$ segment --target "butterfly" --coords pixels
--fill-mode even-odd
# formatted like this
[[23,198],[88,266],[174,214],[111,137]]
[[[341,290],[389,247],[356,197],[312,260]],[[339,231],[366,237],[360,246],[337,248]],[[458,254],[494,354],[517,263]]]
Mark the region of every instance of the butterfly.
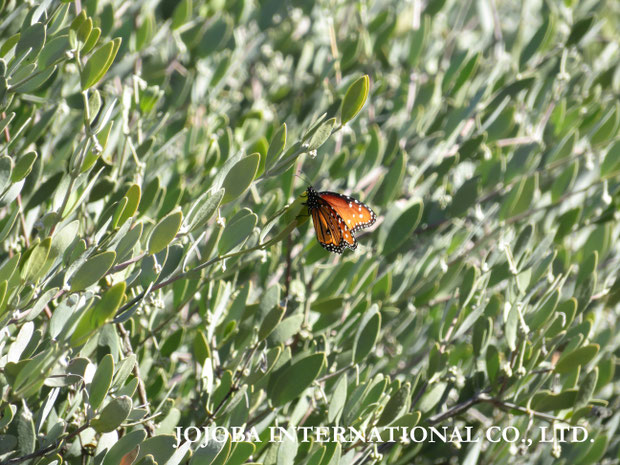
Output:
[[312,216],[313,223],[317,238],[322,247],[331,252],[341,254],[345,248],[356,249],[357,241],[353,234],[376,223],[376,214],[365,204],[349,196],[329,191],[318,192],[310,185],[306,192],[308,213]]

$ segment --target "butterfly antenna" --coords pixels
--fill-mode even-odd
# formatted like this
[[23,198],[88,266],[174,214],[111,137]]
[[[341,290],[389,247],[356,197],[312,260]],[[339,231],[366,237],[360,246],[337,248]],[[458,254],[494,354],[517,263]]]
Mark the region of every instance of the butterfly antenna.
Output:
[[306,185],[312,185],[312,183],[304,176],[299,175],[301,174],[295,173],[295,177],[296,176],[308,184]]

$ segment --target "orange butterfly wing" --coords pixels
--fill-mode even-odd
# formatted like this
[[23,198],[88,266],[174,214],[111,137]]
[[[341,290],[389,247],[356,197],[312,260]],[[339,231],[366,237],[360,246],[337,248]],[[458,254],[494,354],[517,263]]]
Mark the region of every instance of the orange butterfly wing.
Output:
[[342,253],[346,247],[353,249],[357,248],[357,243],[353,235],[335,211],[326,203],[321,202],[319,206],[311,209],[314,227],[318,241],[326,250],[337,253]]
[[307,191],[308,200],[306,204],[312,217],[317,239],[326,250],[341,254],[345,248],[356,249],[357,243],[354,233],[375,223],[376,215],[369,207],[353,198],[333,192],[322,192],[318,193],[310,186]]
[[318,193],[318,196],[332,207],[344,222],[348,229],[353,233],[371,226],[376,222],[376,215],[371,208],[354,198],[344,195],[326,191]]

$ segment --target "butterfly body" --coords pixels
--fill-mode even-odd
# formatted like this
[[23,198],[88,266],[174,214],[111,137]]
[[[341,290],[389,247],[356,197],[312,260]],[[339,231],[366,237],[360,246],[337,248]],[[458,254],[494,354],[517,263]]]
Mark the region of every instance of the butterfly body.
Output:
[[310,185],[306,191],[308,212],[312,217],[318,242],[328,251],[340,254],[348,247],[353,250],[357,248],[357,241],[353,233],[371,226],[376,220],[376,214],[366,205],[354,198],[342,194],[326,191],[318,192]]

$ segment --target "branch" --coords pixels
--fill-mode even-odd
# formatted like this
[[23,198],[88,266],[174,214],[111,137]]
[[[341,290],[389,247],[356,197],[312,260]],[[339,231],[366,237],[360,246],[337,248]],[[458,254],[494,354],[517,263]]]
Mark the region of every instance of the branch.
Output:
[[89,427],[89,422],[81,426],[77,429],[63,438],[58,439],[58,440],[46,447],[27,455],[10,459],[5,462],[4,461],[4,465],[11,465],[21,463],[30,460],[34,458],[41,457],[59,448],[62,443],[67,441],[71,439],[76,436]]
[[430,425],[434,425],[464,412],[474,405],[481,403],[488,403],[506,412],[513,410],[542,419],[551,423],[556,422],[565,422],[566,420],[559,417],[530,409],[493,397],[488,396],[486,393],[491,388],[487,388],[486,390],[476,395],[469,399],[454,406],[448,410],[440,414],[431,417],[427,420]]
[[[132,372],[138,381],[138,394],[142,403],[147,411],[147,414],[150,415],[150,404],[148,400],[145,388],[145,384],[140,375],[139,365],[137,359]],[[121,323],[117,323],[117,328],[123,339],[124,345],[125,345],[126,355],[134,354],[128,332],[124,328]],[[143,423],[149,437],[153,436],[155,429],[153,424],[150,420]]]

